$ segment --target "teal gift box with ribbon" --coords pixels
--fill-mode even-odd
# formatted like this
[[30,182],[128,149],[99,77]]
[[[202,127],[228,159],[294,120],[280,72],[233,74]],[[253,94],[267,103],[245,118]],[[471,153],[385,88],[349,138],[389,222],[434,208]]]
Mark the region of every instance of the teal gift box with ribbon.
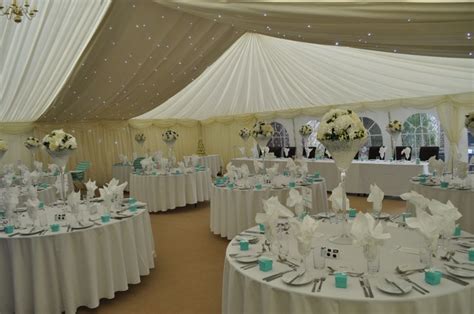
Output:
[[420,163],[420,158],[416,158],[415,161],[416,165],[419,165]]
[[314,178],[319,179],[320,177],[320,172],[318,171],[316,171],[313,176]]
[[412,217],[411,216],[411,214],[409,213],[404,212],[406,213],[402,213],[402,216],[403,222],[406,222],[406,218]]
[[105,214],[101,216],[101,219],[102,223],[106,223],[110,222],[110,216],[109,214]]
[[474,261],[474,248],[470,248],[468,251],[468,257],[469,261]]
[[258,224],[259,225],[259,229],[261,232],[265,232],[265,228],[264,224],[260,224],[262,223]]
[[295,188],[296,186],[296,182],[292,181],[290,182],[289,183],[289,187],[291,188]]
[[342,272],[337,272],[339,273],[335,273],[335,284],[336,288],[347,288],[347,274]]
[[135,198],[131,197],[128,199],[128,202],[130,205],[135,204],[137,200]]
[[441,188],[445,188],[444,189],[449,187],[449,182],[443,181],[441,181],[440,186]]
[[242,240],[241,239],[239,243],[240,247],[240,250],[243,251],[248,251],[249,249],[249,242],[247,240],[243,239]]
[[233,189],[234,187],[234,183],[230,182],[227,184],[227,188],[229,189]]
[[58,232],[60,229],[60,225],[58,224],[51,224],[50,227],[51,231],[54,232]]
[[426,183],[427,179],[427,177],[423,177],[425,176],[419,178],[420,183]]
[[425,282],[431,285],[439,285],[441,281],[442,273],[438,271],[434,270],[428,270],[430,271],[425,271]]
[[129,206],[129,211],[132,212],[136,212],[137,210],[137,206],[134,204],[133,204]]
[[456,236],[461,236],[461,227],[458,225],[456,225],[453,235]]
[[15,228],[14,229],[14,225],[6,225],[4,228],[5,233],[7,234],[11,234],[13,233]]
[[257,190],[261,190],[262,189],[262,185],[259,183],[258,182],[255,186],[256,191]]
[[273,260],[269,258],[265,257],[260,257],[258,260],[259,267],[260,271],[265,272],[271,271],[273,267]]
[[285,176],[289,176],[289,171],[285,170],[284,172],[283,170],[283,175]]
[[349,217],[353,218],[356,217],[357,211],[356,209],[352,208],[350,208],[348,212],[349,213]]

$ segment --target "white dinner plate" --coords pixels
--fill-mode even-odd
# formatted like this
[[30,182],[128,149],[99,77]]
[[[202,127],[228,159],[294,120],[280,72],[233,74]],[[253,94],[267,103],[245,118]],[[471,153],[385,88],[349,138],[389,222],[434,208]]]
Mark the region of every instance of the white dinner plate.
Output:
[[390,218],[390,214],[386,213],[383,213],[383,212],[379,214],[377,218],[375,215],[376,214],[372,214],[375,218],[382,219],[386,219]]
[[244,251],[243,253],[238,256],[234,257],[235,260],[240,263],[253,263],[257,262],[260,255],[249,253],[250,254],[245,254],[246,252]]
[[419,181],[420,181],[420,177],[412,177],[411,180],[416,182]]
[[450,274],[460,277],[467,278],[474,278],[474,271],[472,271],[456,268],[446,267],[446,271]]
[[82,222],[82,225],[78,223],[71,224],[71,226],[72,228],[77,230],[81,229],[85,229],[93,226],[94,225],[93,222],[89,221],[84,221],[86,222]]
[[284,274],[282,277],[282,281],[286,284],[290,285],[299,286],[306,285],[310,283],[315,279],[315,275],[311,275],[307,272],[300,277],[296,279],[290,284],[291,281],[297,276],[297,272],[291,272]]
[[395,279],[392,280],[403,290],[403,292],[401,291],[396,287],[392,284],[386,281],[385,278],[380,278],[376,283],[376,287],[380,290],[386,293],[390,294],[399,295],[403,295],[409,293],[412,289],[412,285],[407,282],[401,280]]
[[37,227],[31,232],[30,233],[31,227],[27,227],[29,228],[21,230],[19,232],[20,235],[33,235],[38,234],[44,231],[44,229],[39,227]]
[[468,242],[457,242],[457,244],[463,247],[468,248],[474,247],[474,243]]
[[254,242],[258,242],[259,240],[260,239],[256,236],[237,236],[236,239],[236,241],[240,242],[242,240],[246,240],[250,243]]
[[17,213],[24,212],[28,209],[25,207],[18,207],[13,211]]
[[317,218],[327,218],[334,217],[335,215],[335,213],[329,212],[330,213],[326,213],[322,212],[324,213],[319,213],[314,216]]

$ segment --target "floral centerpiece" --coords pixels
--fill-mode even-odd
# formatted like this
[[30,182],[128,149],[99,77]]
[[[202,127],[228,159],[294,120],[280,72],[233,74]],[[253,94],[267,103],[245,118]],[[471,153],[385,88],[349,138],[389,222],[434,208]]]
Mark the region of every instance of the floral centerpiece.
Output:
[[263,153],[264,152],[263,156],[265,156],[266,150],[266,146],[268,142],[274,134],[274,130],[271,124],[268,123],[263,121],[257,121],[254,125],[251,132],[252,137],[254,138],[260,147]]
[[24,143],[25,146],[30,152],[33,156],[33,159],[36,152],[39,148],[42,145],[40,140],[38,138],[32,137],[28,137]]
[[306,157],[310,158],[309,157],[309,155],[312,149],[309,149],[308,146],[307,140],[309,136],[313,133],[313,130],[311,126],[306,124],[303,124],[299,129],[299,134],[302,136],[303,140],[303,144],[304,148],[306,151]]
[[[330,153],[338,168],[341,176],[342,202],[342,211],[346,213],[346,206],[345,181],[346,173],[350,166],[353,159],[362,145],[366,142],[368,133],[359,117],[352,110],[337,109],[333,109],[324,115],[319,126],[317,138],[326,148]],[[347,224],[347,218],[343,219],[342,234],[330,240],[336,243],[343,244],[350,244],[352,241],[348,235]]]
[[470,133],[474,136],[474,112],[471,112],[465,116],[465,126]]
[[64,176],[65,168],[67,164],[71,152],[77,149],[77,145],[76,138],[60,129],[54,130],[45,136],[42,141],[44,146],[45,146],[46,150],[53,160],[55,164],[59,166],[60,170],[61,185],[62,189],[61,194],[61,198],[65,201],[65,195]]
[[8,149],[8,146],[6,141],[2,139],[0,139],[0,159],[2,158]]
[[169,129],[162,133],[162,139],[166,144],[168,147],[168,157],[172,164],[173,165],[175,164],[176,160],[173,149],[176,141],[179,137],[179,134],[175,131],[171,129]]
[[239,135],[242,140],[247,141],[251,134],[251,131],[250,130],[246,128],[242,128],[239,132]]
[[143,145],[146,140],[146,136],[142,133],[137,133],[135,136],[135,140],[138,144]]
[[392,120],[394,121],[389,121],[389,123],[386,128],[386,131],[390,134],[391,138],[391,143],[393,159],[396,159],[395,148],[396,141],[398,136],[401,134],[402,130],[402,126],[401,122],[397,120]]

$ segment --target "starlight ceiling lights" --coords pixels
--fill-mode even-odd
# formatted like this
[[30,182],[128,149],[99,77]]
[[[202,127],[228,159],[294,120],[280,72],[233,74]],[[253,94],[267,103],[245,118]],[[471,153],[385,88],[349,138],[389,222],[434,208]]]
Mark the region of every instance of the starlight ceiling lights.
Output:
[[24,0],[20,5],[18,0],[12,0],[10,4],[5,6],[3,4],[3,0],[0,0],[0,16],[6,16],[10,21],[13,17],[13,21],[16,23],[21,23],[24,16],[31,21],[35,16],[38,11],[36,7],[31,8],[29,0]]

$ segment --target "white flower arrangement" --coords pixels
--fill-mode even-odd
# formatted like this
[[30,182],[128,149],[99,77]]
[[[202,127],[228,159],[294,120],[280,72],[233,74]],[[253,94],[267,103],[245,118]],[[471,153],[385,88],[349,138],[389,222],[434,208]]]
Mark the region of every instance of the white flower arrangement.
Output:
[[352,110],[333,109],[324,115],[318,129],[317,139],[320,141],[351,141],[366,138],[367,136],[367,131],[358,116]]
[[251,133],[249,129],[245,128],[244,128],[239,131],[239,135],[243,140],[247,140],[250,137]]
[[40,140],[38,138],[32,137],[28,137],[24,143],[25,147],[28,149],[33,149],[38,148],[41,144]]
[[402,126],[401,122],[397,120],[392,120],[394,121],[390,121],[386,128],[387,132],[391,134],[398,134],[402,132]]
[[305,124],[299,128],[299,133],[302,137],[306,137],[312,134],[313,132],[312,126]]
[[474,112],[471,112],[465,116],[465,127],[472,133],[474,133]]
[[135,135],[135,138],[136,142],[140,143],[138,144],[143,144],[146,140],[146,136],[142,133],[139,133]]
[[0,139],[0,152],[6,152],[8,150],[8,146],[6,141],[2,139]]
[[162,133],[162,139],[165,143],[170,144],[174,143],[179,137],[179,135],[176,131],[169,129]]
[[76,150],[77,146],[76,138],[60,129],[54,130],[45,136],[42,141],[47,150],[53,152],[57,152],[69,150]]
[[273,136],[274,132],[274,131],[273,127],[268,123],[263,121],[259,121],[254,124],[251,134],[255,139],[257,138],[261,138],[261,137],[265,138],[269,138]]

